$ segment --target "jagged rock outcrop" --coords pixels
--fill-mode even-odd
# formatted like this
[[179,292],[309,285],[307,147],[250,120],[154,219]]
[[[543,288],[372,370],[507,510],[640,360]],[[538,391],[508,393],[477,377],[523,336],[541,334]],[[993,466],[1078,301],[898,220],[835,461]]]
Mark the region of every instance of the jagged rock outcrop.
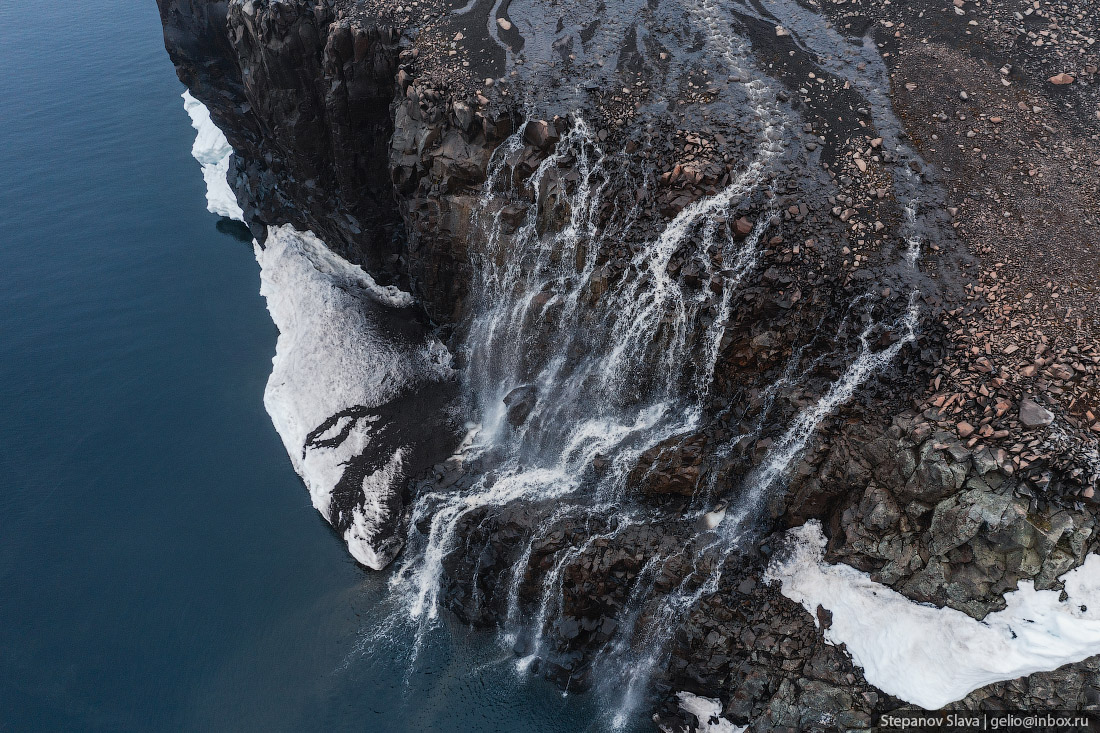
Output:
[[404,266],[415,291],[433,317],[442,323],[460,322],[472,277],[467,241],[474,235],[478,217],[492,215],[478,210],[480,184],[484,183],[493,149],[513,132],[518,121],[507,113],[495,114],[472,103],[449,99],[448,95],[427,85],[409,82],[407,73],[399,82],[397,99],[393,106],[394,132],[389,145],[390,174],[406,233]]

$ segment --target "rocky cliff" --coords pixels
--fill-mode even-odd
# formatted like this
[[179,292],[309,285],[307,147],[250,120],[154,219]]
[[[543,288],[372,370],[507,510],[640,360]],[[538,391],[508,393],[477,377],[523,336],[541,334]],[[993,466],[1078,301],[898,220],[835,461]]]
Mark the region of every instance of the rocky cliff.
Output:
[[[587,385],[586,359],[622,356],[601,334],[639,345],[628,383],[598,392],[617,405],[667,403],[670,394],[693,415],[682,423],[656,421],[652,439],[595,450],[578,464],[573,513],[552,490],[482,503],[453,515],[455,545],[432,575],[411,559],[407,576],[467,622],[515,628],[515,653],[533,658],[532,670],[575,690],[611,661],[624,688],[654,691],[660,726],[693,725],[673,693],[684,690],[721,701],[722,716],[757,731],[870,727],[875,715],[907,704],[869,685],[844,648],[825,642],[829,609],[810,615],[762,579],[785,529],[819,518],[828,536],[827,559],[852,565],[908,597],[982,618],[1024,579],[1052,589],[1094,546],[1097,457],[1095,302],[1049,299],[1040,307],[999,243],[986,236],[1017,194],[984,186],[983,164],[943,158],[947,138],[960,150],[987,135],[1003,148],[1006,123],[1026,126],[1040,105],[994,98],[1010,87],[1042,89],[1050,58],[1015,58],[1009,72],[988,72],[990,58],[965,44],[967,9],[925,20],[924,9],[832,8],[816,12],[785,2],[763,15],[749,7],[661,2],[598,8],[472,4],[415,3],[159,0],[168,50],[183,82],[208,108],[236,151],[229,175],[255,237],[285,222],[311,232],[380,280],[411,289],[421,306],[420,320],[446,341],[465,370],[470,417],[507,412],[496,448],[464,460],[461,453],[411,482],[404,498],[412,508],[407,555],[432,539],[424,496],[484,497],[510,469],[508,446],[537,463],[539,440],[592,393],[540,383],[549,363]],[[951,705],[963,708],[1091,709],[1100,699],[1098,663],[1094,659],[982,688]],[[1097,148],[1092,86],[1065,100],[1044,147],[1088,168]],[[914,62],[924,76],[910,83],[897,58],[946,54],[969,71],[967,91],[950,90],[932,122],[915,112],[936,59]],[[503,371],[477,348],[493,341],[486,324],[523,336],[522,366]],[[1003,181],[1055,174],[1040,161],[1019,167],[995,149]],[[1097,217],[1093,193],[1081,192],[1083,217]],[[1075,77],[1094,77],[1087,50]],[[511,380],[499,394],[487,385],[503,373]],[[737,541],[715,541],[733,523]],[[1090,257],[1086,241],[1071,256]]]

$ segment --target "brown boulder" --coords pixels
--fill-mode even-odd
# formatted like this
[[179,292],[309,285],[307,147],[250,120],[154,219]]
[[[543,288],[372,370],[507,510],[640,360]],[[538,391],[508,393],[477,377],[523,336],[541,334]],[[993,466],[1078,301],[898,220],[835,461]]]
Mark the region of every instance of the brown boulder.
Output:
[[1030,399],[1025,399],[1020,402],[1019,417],[1020,421],[1025,427],[1030,428],[1040,427],[1050,425],[1054,419],[1054,415],[1035,401]]

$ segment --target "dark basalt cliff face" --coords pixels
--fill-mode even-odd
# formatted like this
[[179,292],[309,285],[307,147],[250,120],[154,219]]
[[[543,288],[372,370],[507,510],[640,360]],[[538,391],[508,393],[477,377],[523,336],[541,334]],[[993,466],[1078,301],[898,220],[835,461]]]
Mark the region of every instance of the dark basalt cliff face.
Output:
[[[670,692],[686,690],[721,699],[726,717],[759,730],[850,729],[871,726],[875,714],[905,706],[866,683],[843,649],[826,644],[813,618],[760,579],[780,530],[820,518],[829,538],[829,559],[854,565],[913,599],[953,607],[980,618],[1023,578],[1050,589],[1094,544],[1093,492],[1097,477],[1087,430],[1049,435],[1018,421],[1020,401],[1035,385],[990,365],[988,346],[973,369],[954,362],[956,319],[977,311],[967,280],[972,260],[948,219],[945,180],[915,152],[901,152],[906,135],[875,109],[878,91],[845,82],[831,96],[802,89],[808,68],[821,78],[836,73],[760,20],[738,15],[804,122],[785,130],[792,151],[761,190],[734,204],[722,222],[741,240],[763,227],[761,259],[733,297],[701,426],[645,451],[630,474],[630,496],[670,520],[623,529],[569,516],[545,524],[555,507],[529,504],[471,512],[458,525],[467,552],[452,552],[444,562],[445,605],[471,623],[500,624],[516,611],[535,615],[546,578],[572,548],[585,552],[558,578],[561,612],[541,643],[537,672],[573,689],[591,683],[593,657],[617,637],[637,586],[667,593],[703,571],[687,555],[649,576],[647,561],[700,541],[683,516],[706,488],[709,501],[729,494],[766,459],[792,419],[842,375],[868,325],[897,323],[916,289],[922,324],[913,343],[814,432],[761,512],[753,542],[725,561],[736,568],[679,620],[654,682],[662,725],[686,729]],[[702,113],[689,127],[676,110],[713,101],[711,80],[688,74],[678,81],[680,99],[645,109],[641,98],[670,79],[666,49],[653,39],[619,55],[618,79],[576,83],[584,97],[569,108],[529,111],[521,85],[508,88],[504,62],[526,47],[509,20],[499,14],[506,52],[486,37],[484,2],[467,18],[427,2],[406,9],[352,2],[159,0],[167,48],[183,82],[206,106],[235,149],[230,178],[254,235],[283,222],[314,231],[334,249],[384,281],[412,289],[432,325],[455,347],[470,324],[476,279],[471,248],[490,216],[505,242],[513,242],[533,206],[552,213],[535,222],[540,231],[563,228],[571,214],[563,192],[578,181],[568,156],[552,166],[553,185],[534,191],[523,184],[549,159],[582,110],[599,142],[626,152],[615,162],[620,179],[593,215],[599,227],[628,211],[650,232],[737,177],[750,110],[727,126]],[[1098,664],[1090,661],[977,690],[954,708],[1081,709],[1100,702]],[[916,236],[938,243],[910,273],[888,236],[904,244],[905,208],[890,189],[917,186],[931,205]],[[507,156],[514,196],[483,196],[494,151],[527,119],[524,137]],[[624,233],[621,247],[599,263],[592,298],[621,284],[633,250]],[[411,484],[409,492],[459,490],[470,477],[446,463]],[[716,283],[687,255],[672,255],[667,272],[700,293]],[[899,325],[870,328],[874,348],[885,349],[906,337]],[[1100,354],[1075,348],[1072,358],[1092,376]],[[526,540],[531,542],[513,598],[508,587]],[[801,370],[798,387],[776,391],[793,365]],[[555,42],[552,57],[568,62],[579,49]],[[649,604],[628,620],[641,628],[658,610]],[[575,80],[543,79],[548,88],[568,88]],[[528,402],[512,416],[519,425],[531,408]],[[529,652],[530,639],[519,638],[516,653]]]
[[[463,243],[471,220],[473,197],[484,178],[490,152],[515,128],[511,110],[459,112],[450,126],[440,106],[401,93],[408,88],[408,73],[398,71],[399,60],[415,58],[416,51],[403,44],[393,21],[340,19],[331,3],[160,2],[167,49],[183,83],[204,103],[235,151],[229,175],[254,235],[261,238],[268,223],[288,223],[316,233],[337,252],[365,267],[383,283],[398,282],[413,289],[430,315],[443,324],[457,321],[470,275]],[[443,150],[431,150],[443,139]]]
[[397,31],[385,24],[365,29],[335,23],[333,10],[323,4],[275,3],[263,6],[198,1],[161,3],[166,45],[184,83],[205,104],[237,153],[230,175],[254,234],[262,237],[265,224],[279,222],[314,231],[331,246],[374,272],[395,276],[399,271],[401,224],[389,179],[388,144],[393,128],[389,106],[392,101],[397,61]]

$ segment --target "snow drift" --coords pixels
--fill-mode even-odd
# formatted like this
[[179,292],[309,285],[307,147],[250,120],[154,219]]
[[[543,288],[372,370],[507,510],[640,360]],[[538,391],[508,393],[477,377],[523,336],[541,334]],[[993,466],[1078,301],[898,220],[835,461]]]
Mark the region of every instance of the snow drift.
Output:
[[192,121],[192,125],[197,132],[196,139],[192,147],[192,155],[201,164],[203,175],[207,188],[207,209],[212,213],[243,222],[243,212],[227,179],[231,155],[233,151],[223,133],[212,121],[208,110],[203,103],[193,97],[188,90],[182,93],[185,108]]
[[[309,491],[313,506],[341,533],[354,559],[375,570],[385,567],[401,548],[402,491],[407,477],[426,468],[445,449],[448,433],[440,425],[450,390],[440,385],[454,382],[448,350],[415,321],[412,295],[393,286],[380,286],[368,273],[331,252],[315,235],[285,226],[269,227],[265,245],[255,244],[255,255],[261,267],[261,293],[280,333],[264,403],[296,469]],[[197,135],[191,153],[201,165],[207,186],[208,211],[243,222],[243,212],[227,179],[232,149],[203,104],[186,91],[181,95]]]
[[783,595],[799,603],[815,617],[818,604],[832,612],[832,622],[824,637],[832,644],[845,644],[855,663],[863,668],[867,681],[889,694],[928,709],[938,709],[987,684],[1050,670],[1100,653],[1100,556],[1089,554],[1081,566],[1063,575],[1066,599],[1060,602],[1058,590],[1035,590],[1032,581],[1021,581],[1018,590],[1005,594],[1006,608],[978,621],[957,610],[916,603],[848,565],[823,563],[825,540],[820,523],[813,521],[789,531],[790,553],[772,563],[766,578],[781,583]]
[[698,696],[689,692],[683,691],[677,693],[680,708],[696,718],[696,723],[693,729],[695,733],[744,733],[748,726],[737,726],[725,718],[721,717],[722,707],[720,700]]

